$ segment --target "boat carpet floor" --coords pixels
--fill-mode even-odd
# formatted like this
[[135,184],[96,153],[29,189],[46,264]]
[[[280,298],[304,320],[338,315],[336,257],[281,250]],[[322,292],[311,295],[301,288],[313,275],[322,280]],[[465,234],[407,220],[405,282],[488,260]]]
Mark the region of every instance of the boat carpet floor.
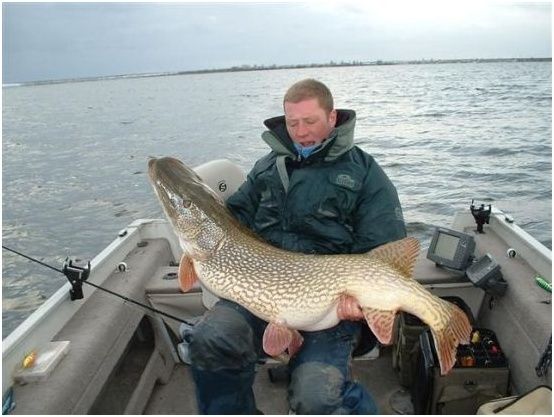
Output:
[[[379,358],[372,360],[358,360],[353,362],[353,372],[354,378],[364,384],[376,400],[380,414],[397,414],[390,405],[391,398],[396,397],[401,391],[397,376],[392,370],[391,347],[381,349]],[[190,370],[187,366],[180,364],[175,367],[169,382],[165,385],[157,384],[153,392],[144,414],[198,414],[195,397],[195,389]],[[258,369],[254,386],[257,408],[265,414],[275,414],[279,415],[290,414],[286,397],[287,385],[286,381],[271,382],[268,370],[279,365],[274,363],[263,365]],[[410,403],[407,408],[403,413],[410,413]]]

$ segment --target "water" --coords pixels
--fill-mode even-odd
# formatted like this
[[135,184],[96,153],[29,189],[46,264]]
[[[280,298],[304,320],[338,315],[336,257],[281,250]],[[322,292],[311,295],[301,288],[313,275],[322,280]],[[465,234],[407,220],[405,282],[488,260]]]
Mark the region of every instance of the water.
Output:
[[[3,243],[59,268],[66,256],[90,260],[115,238],[118,231],[137,218],[159,218],[164,216],[145,175],[147,156],[173,155],[194,166],[215,158],[229,158],[247,171],[268,149],[260,137],[264,119],[281,113],[282,95],[289,85],[301,78],[315,77],[323,81],[333,90],[337,107],[357,110],[356,143],[376,158],[398,188],[410,234],[428,243],[434,225],[450,226],[454,212],[468,207],[473,197],[480,203],[492,203],[513,216],[519,226],[551,248],[551,116],[551,62],[344,67],[188,75],[3,88]],[[3,250],[2,334],[3,338],[63,284],[65,277]]]

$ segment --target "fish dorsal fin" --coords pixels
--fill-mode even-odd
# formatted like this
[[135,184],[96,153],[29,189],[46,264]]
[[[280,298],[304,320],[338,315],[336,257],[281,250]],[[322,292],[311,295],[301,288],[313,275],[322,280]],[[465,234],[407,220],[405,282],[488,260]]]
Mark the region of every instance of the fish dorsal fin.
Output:
[[398,270],[407,277],[412,277],[413,271],[420,249],[419,241],[411,236],[403,239],[385,244],[369,252],[369,256],[373,258],[379,259],[389,264]]

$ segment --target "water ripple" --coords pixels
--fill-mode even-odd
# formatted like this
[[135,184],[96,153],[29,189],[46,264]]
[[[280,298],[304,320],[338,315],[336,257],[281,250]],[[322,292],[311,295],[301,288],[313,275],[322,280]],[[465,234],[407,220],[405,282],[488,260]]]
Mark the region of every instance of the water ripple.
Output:
[[[454,212],[468,208],[472,198],[493,204],[512,215],[523,228],[551,248],[552,132],[551,63],[454,64],[382,67],[321,68],[314,73],[304,69],[146,78],[3,88],[3,243],[60,267],[67,255],[89,260],[114,239],[118,231],[136,219],[164,216],[145,175],[147,157],[173,155],[194,166],[212,159],[228,158],[247,171],[268,149],[260,137],[263,119],[281,113],[281,94],[296,80],[313,75],[328,84],[335,94],[337,108],[351,107],[357,111],[356,144],[374,156],[397,186],[409,233],[428,243],[434,225],[449,226]],[[65,278],[11,255],[3,253],[3,337],[65,282]]]

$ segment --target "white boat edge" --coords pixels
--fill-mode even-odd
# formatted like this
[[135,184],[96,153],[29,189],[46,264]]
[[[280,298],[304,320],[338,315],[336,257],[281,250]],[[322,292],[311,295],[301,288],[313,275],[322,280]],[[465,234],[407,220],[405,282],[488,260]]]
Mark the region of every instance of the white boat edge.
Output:
[[[22,359],[22,352],[29,352],[46,343],[63,328],[73,315],[90,296],[93,292],[98,290],[92,286],[84,285],[83,290],[84,296],[82,300],[71,301],[69,294],[71,286],[68,281],[28,317],[11,333],[2,341],[2,384],[3,396],[12,384],[12,376]],[[116,237],[107,247],[91,260],[91,271],[88,281],[101,286],[122,260],[141,240],[156,237],[170,238],[170,246],[175,257],[177,260],[181,251],[177,238],[168,222],[162,219],[140,219],[133,222]]]
[[[518,255],[535,268],[539,274],[545,278],[550,279],[552,275],[552,252],[539,241],[516,224],[512,217],[492,205],[492,209],[489,226],[507,243],[509,247],[514,249]],[[456,230],[461,230],[471,227],[475,224],[475,220],[469,211],[462,211],[455,214],[452,228]]]

